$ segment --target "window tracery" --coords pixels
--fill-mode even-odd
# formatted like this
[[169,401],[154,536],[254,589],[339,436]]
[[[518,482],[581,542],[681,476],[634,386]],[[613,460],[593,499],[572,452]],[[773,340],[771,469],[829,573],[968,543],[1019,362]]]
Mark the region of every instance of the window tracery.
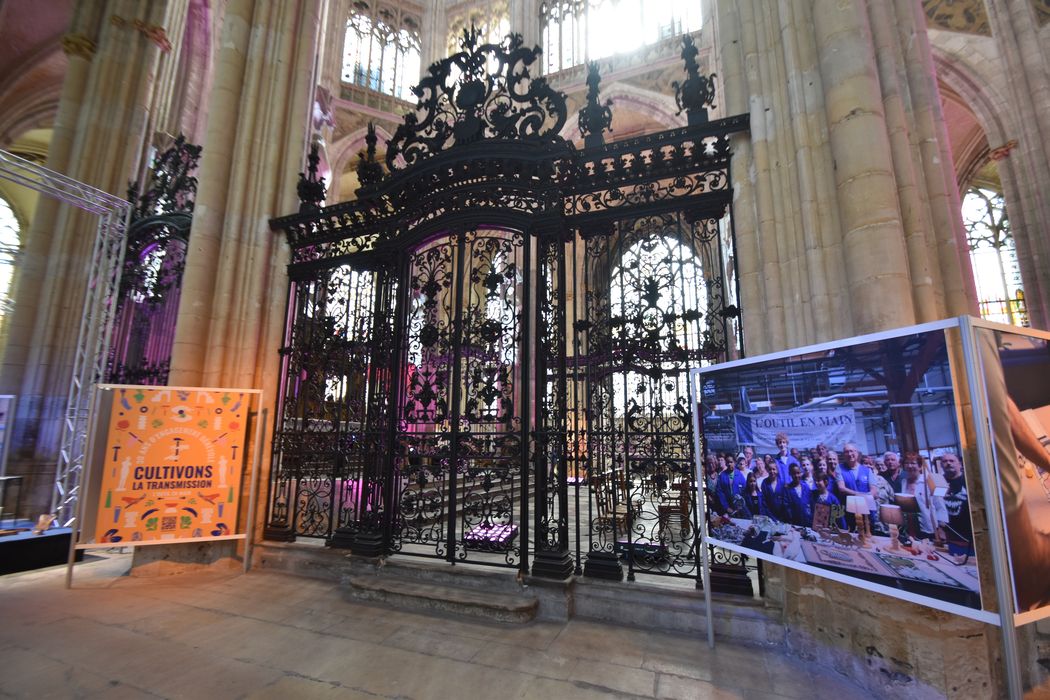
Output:
[[448,32],[446,46],[446,55],[451,55],[459,51],[464,32],[472,27],[478,32],[479,43],[491,43],[498,44],[510,32],[509,9],[507,0],[497,0],[490,2],[483,0],[475,0],[472,2],[462,3],[451,8],[448,12]]
[[628,52],[669,37],[699,29],[701,25],[700,4],[693,0],[546,0],[540,4],[540,11],[546,72],[550,73],[618,53]]
[[359,1],[353,3],[351,15],[347,21],[342,78],[345,82],[403,99],[409,97],[411,88],[420,77],[420,31],[421,21],[419,13],[398,5]]
[[972,185],[963,195],[962,210],[981,315],[985,319],[1021,326],[1029,325],[1019,264],[1015,245],[1003,195],[996,191]]

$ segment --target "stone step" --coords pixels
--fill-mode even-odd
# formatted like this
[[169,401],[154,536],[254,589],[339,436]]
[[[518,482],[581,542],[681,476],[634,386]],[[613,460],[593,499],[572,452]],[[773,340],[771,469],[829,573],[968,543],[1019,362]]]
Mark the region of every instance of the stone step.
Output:
[[469,564],[450,565],[444,561],[411,559],[408,555],[394,555],[384,559],[381,565],[373,560],[362,560],[352,557],[352,574],[359,575],[368,573],[430,585],[463,588],[509,594],[521,593],[521,587],[516,570]]
[[504,623],[524,623],[535,619],[539,601],[534,597],[523,594],[486,592],[473,588],[443,585],[405,578],[380,570],[379,572],[350,575],[344,580],[347,596],[356,600],[380,602],[397,608],[464,616]]

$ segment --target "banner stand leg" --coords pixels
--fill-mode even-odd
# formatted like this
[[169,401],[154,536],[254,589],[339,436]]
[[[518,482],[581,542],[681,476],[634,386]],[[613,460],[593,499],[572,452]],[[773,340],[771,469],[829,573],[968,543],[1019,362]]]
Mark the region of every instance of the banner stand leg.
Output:
[[698,518],[698,546],[700,550],[701,568],[701,577],[704,593],[708,646],[714,649],[714,636],[710,578],[710,566],[707,543],[708,539],[706,506],[705,479],[700,441],[700,428],[699,405],[696,388],[699,372],[695,369],[689,371],[689,390],[693,427],[694,462]]
[[250,485],[249,501],[247,519],[243,571],[246,575],[251,568],[254,545],[256,499],[260,476],[260,469],[262,442],[262,438],[268,419],[268,408],[262,408],[260,415],[260,420],[256,428],[252,474]]
[[1017,638],[1013,615],[1014,606],[1012,581],[998,490],[988,486],[998,483],[994,466],[988,397],[984,364],[979,354],[976,332],[970,316],[963,316],[959,319],[965,361],[968,366],[970,399],[974,422],[986,511],[989,536],[994,569],[1002,647],[1004,672],[1011,700],[1020,700],[1023,696],[1023,687]]

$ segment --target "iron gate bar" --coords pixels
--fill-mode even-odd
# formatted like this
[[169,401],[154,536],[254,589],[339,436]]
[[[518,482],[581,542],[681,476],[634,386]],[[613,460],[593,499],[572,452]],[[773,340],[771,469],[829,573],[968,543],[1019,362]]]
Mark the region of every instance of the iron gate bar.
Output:
[[456,282],[453,298],[453,326],[452,407],[451,424],[452,432],[448,462],[448,507],[447,558],[450,563],[455,563],[457,542],[456,531],[457,480],[459,469],[460,452],[462,435],[461,431],[462,369],[463,335],[463,295],[466,284],[463,274],[467,231],[457,231],[452,238],[456,245],[455,268],[454,278]]
[[521,496],[521,532],[520,539],[522,551],[518,570],[527,575],[529,569],[529,529],[528,525],[529,503],[529,478],[530,470],[524,467],[529,464],[529,436],[533,424],[530,406],[531,397],[529,374],[532,365],[531,340],[533,329],[532,306],[532,292],[527,284],[532,278],[532,244],[533,236],[526,236],[522,247],[523,253],[523,278],[526,282],[526,289],[522,301],[523,311],[522,315],[521,348],[523,360],[520,364],[520,385],[521,407],[520,454],[521,476],[523,484]]

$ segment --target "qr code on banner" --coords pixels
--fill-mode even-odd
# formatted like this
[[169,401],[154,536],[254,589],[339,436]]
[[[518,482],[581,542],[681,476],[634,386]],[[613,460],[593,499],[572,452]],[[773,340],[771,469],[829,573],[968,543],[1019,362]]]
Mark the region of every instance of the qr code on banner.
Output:
[[173,531],[176,529],[177,517],[175,516],[166,516],[161,518],[161,531]]

